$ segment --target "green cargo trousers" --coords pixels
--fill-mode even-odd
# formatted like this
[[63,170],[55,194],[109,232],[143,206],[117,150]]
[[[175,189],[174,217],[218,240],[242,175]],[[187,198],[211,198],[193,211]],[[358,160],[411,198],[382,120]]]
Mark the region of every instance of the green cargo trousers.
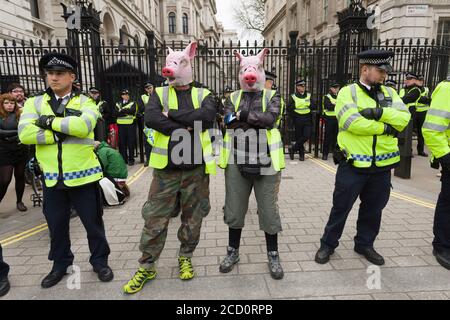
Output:
[[249,197],[253,188],[257,202],[257,208],[258,212],[260,229],[269,234],[273,235],[282,231],[281,221],[279,213],[278,200],[278,196],[281,179],[281,171],[273,175],[261,176],[254,178],[247,178],[242,176],[236,164],[229,164],[225,170],[225,179],[226,189],[224,219],[225,223],[232,229],[240,229],[244,228],[245,216],[248,210]]
[[140,249],[143,256],[138,260],[142,267],[147,268],[151,268],[158,259],[164,247],[167,236],[168,225],[173,213],[181,208],[181,225],[178,231],[178,238],[181,243],[179,255],[187,257],[192,257],[194,251],[199,242],[202,222],[203,218],[207,216],[210,210],[209,189],[209,175],[205,174],[205,166],[201,166],[195,169],[187,171],[179,170],[162,170],[154,169],[153,174],[153,179],[150,188],[148,199],[142,209],[142,216],[145,221],[145,225],[143,229],[140,244]]

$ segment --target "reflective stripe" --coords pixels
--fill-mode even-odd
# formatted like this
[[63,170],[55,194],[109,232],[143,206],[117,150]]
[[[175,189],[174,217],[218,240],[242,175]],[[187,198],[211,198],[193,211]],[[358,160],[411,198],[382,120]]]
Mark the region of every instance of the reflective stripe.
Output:
[[269,105],[272,93],[272,90],[265,90],[265,106],[267,107]]
[[231,99],[233,106],[235,106],[236,109],[239,106],[236,106],[237,101],[241,93],[242,92],[238,91],[236,92],[231,95]]
[[86,145],[94,145],[94,139],[85,138],[67,137],[63,142],[63,144],[69,144]]
[[61,122],[61,132],[67,134],[69,134],[69,127],[70,117],[68,117],[64,118]]
[[373,158],[372,156],[366,155],[352,154],[351,157],[353,160],[363,162],[372,162]]
[[204,89],[202,88],[198,88],[198,98],[197,96],[198,101],[198,105],[200,108],[203,100],[203,97]]
[[20,135],[21,133],[27,125],[31,124],[29,123],[20,123],[18,127],[18,134]]
[[352,104],[347,104],[342,108],[338,114],[338,117],[341,118],[345,112],[353,108],[357,109],[357,105],[354,103],[350,103]]
[[442,110],[432,109],[431,108],[428,112],[428,116],[429,115],[440,117],[446,119],[450,119],[450,112]]
[[85,170],[81,171],[64,173],[63,175],[63,179],[66,180],[71,180],[78,179],[93,175],[99,173],[103,172],[102,171],[101,167],[95,167]]
[[44,173],[44,179],[47,180],[57,180],[58,178],[58,173]]
[[211,162],[216,160],[215,159],[212,155],[203,155],[203,156],[205,163]]
[[357,119],[363,117],[358,113],[354,113],[356,114],[352,114],[345,122],[343,126],[344,129],[348,130],[351,124]]
[[408,111],[408,109],[405,105],[404,103],[400,102],[394,102],[391,107],[398,110],[403,111]]
[[380,161],[387,160],[400,156],[400,152],[398,151],[396,152],[386,154],[378,155],[376,157],[376,161]]
[[45,96],[41,95],[38,95],[40,96],[36,96],[34,101],[34,105],[38,115],[42,114],[41,113],[41,109],[43,98]]
[[152,153],[153,153],[166,156],[168,155],[168,151],[169,150],[156,147],[153,147],[152,149]]
[[26,114],[21,114],[20,116],[20,120],[25,120],[32,119],[32,120],[40,118],[39,117],[39,115],[32,113],[28,113]]
[[169,110],[169,91],[170,87],[168,86],[164,87],[163,88],[163,95],[162,99],[163,103],[163,108],[165,112],[168,112]]
[[356,84],[351,84],[349,87],[351,92],[352,98],[355,104],[357,105],[357,99],[356,88]]
[[82,113],[86,113],[94,117],[95,120],[99,119],[98,118],[98,114],[92,110],[88,109],[82,109],[81,111]]
[[84,120],[88,128],[88,132],[91,132],[93,128],[92,127],[91,119],[90,119],[86,116],[85,115],[80,117],[80,118]]
[[449,129],[449,126],[440,125],[431,123],[429,122],[425,122],[423,126],[423,128],[424,128],[435,131],[439,132],[443,132]]
[[384,86],[384,87],[387,91],[391,99],[393,99],[393,92],[392,88],[388,87],[389,86]]
[[282,149],[284,147],[282,142],[280,141],[278,142],[277,142],[273,144],[269,145],[269,150],[272,151],[270,152],[275,151],[279,149]]
[[90,98],[84,95],[80,95],[80,106],[82,105],[90,99]]
[[46,144],[45,130],[43,129],[39,129],[36,135],[37,143],[38,144]]

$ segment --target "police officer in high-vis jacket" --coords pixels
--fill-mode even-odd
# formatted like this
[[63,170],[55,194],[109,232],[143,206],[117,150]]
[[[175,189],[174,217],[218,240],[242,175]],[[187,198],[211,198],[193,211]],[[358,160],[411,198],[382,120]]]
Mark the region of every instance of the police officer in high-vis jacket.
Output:
[[434,231],[433,249],[433,253],[440,264],[445,268],[450,270],[450,128],[450,77],[445,81],[441,82],[436,88],[432,95],[432,101],[425,120],[422,131],[426,143],[432,154],[432,159],[433,167],[438,168],[440,163],[442,171],[441,184],[442,182],[441,192],[438,199],[435,212],[433,233]]
[[330,84],[330,88],[328,94],[324,96],[323,101],[323,109],[322,114],[325,121],[325,132],[323,148],[323,154],[322,159],[327,161],[329,152],[334,152],[336,145],[338,130],[338,125],[335,112],[335,108],[338,94],[340,88],[340,84],[336,82]]
[[312,109],[314,109],[311,98],[311,94],[306,91],[306,81],[301,79],[296,82],[296,92],[289,97],[287,109],[295,127],[295,132],[296,142],[294,146],[289,146],[289,154],[292,161],[294,158],[294,153],[299,152],[299,161],[304,161],[305,150],[304,143],[310,139],[312,132]]
[[389,200],[391,184],[391,170],[400,162],[400,154],[398,146],[397,134],[405,129],[410,119],[410,113],[396,92],[383,84],[391,67],[392,52],[380,50],[368,50],[357,55],[360,60],[360,80],[343,88],[339,93],[335,110],[339,126],[338,143],[340,150],[335,153],[334,158],[339,164],[336,176],[333,204],[328,222],[321,240],[321,245],[314,260],[319,264],[327,263],[338,246],[349,213],[359,196],[361,202],[358,216],[357,233],[354,239],[356,252],[365,256],[368,261],[376,265],[384,265],[384,258],[374,250],[374,242],[379,232],[381,221],[382,211]]
[[[154,93],[154,87],[152,83],[147,81],[144,85],[144,87],[145,93],[141,95],[140,99],[138,101],[138,113],[142,119],[143,122],[145,111],[145,107],[148,103],[150,98]],[[151,136],[148,134],[152,134],[150,129],[144,126],[144,133],[145,143],[144,141],[146,160],[144,164],[147,167],[149,164],[150,154],[152,149],[152,145],[150,144],[149,139],[151,142]]]
[[36,157],[42,170],[45,183],[43,187],[43,211],[49,228],[51,240],[49,258],[53,263],[52,271],[42,280],[42,288],[48,288],[54,286],[66,275],[67,269],[73,264],[74,256],[70,248],[69,226],[71,207],[74,207],[86,230],[91,254],[90,262],[99,279],[104,282],[113,280],[113,273],[107,264],[110,251],[105,235],[105,230],[102,218],[102,201],[98,181],[103,177],[101,165],[94,151],[94,129],[100,114],[94,101],[81,93],[72,91],[72,84],[75,79],[77,63],[72,57],[58,53],[51,53],[41,58],[39,65],[41,70],[45,70],[47,82],[49,87],[45,92],[27,100],[19,124],[19,137],[22,143],[36,146]]
[[119,150],[121,154],[124,159],[130,166],[134,165],[134,153],[136,145],[136,120],[138,113],[138,107],[136,103],[130,99],[130,95],[129,90],[125,89],[121,91],[121,100],[116,103],[117,121],[118,126],[119,130]]

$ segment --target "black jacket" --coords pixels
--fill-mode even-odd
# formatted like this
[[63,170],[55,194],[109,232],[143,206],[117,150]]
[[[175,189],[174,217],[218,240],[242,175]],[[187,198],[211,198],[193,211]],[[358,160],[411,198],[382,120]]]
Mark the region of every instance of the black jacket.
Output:
[[[191,89],[183,91],[176,91],[178,100],[178,110],[169,110],[167,118],[162,112],[163,108],[160,98],[156,92],[150,97],[149,103],[145,107],[145,125],[165,135],[170,136],[178,129],[194,128],[194,122],[200,122],[203,130],[214,128],[213,126],[218,108],[217,101],[213,98],[211,94],[205,97],[200,108],[194,110],[191,94]],[[190,132],[191,138],[191,153],[189,156],[190,161],[184,162],[180,164],[175,164],[172,160],[172,149],[183,141],[173,141],[170,139],[168,148],[169,158],[167,169],[172,169],[191,170],[202,164],[194,164],[194,157],[195,153],[202,154],[201,144],[198,135],[194,135],[194,132]]]

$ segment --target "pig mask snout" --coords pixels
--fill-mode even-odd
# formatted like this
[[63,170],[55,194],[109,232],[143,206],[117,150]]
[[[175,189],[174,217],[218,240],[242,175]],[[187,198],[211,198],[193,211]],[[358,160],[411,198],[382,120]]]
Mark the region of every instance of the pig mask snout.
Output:
[[174,76],[174,70],[171,68],[165,67],[162,69],[162,73],[163,77],[168,78],[173,78]]
[[244,75],[244,80],[249,86],[253,86],[257,81],[257,75],[255,73],[251,72],[252,73],[246,73],[245,77]]

